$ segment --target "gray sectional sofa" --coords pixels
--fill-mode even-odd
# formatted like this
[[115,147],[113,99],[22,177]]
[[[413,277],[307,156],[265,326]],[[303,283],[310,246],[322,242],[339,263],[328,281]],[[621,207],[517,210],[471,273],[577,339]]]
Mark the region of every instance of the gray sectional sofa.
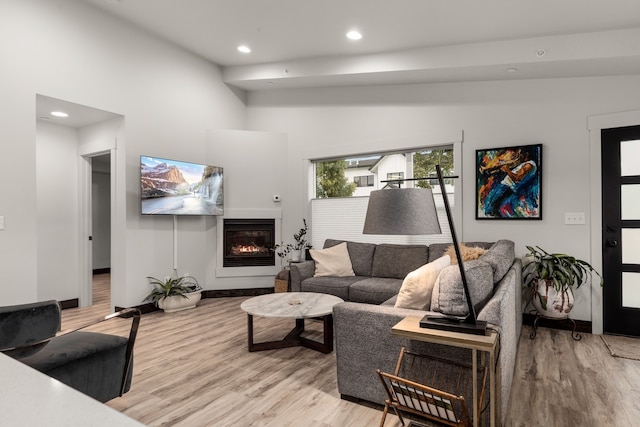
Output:
[[[341,277],[313,277],[315,269],[314,260],[291,265],[291,291],[328,293],[346,300],[334,307],[338,388],[342,398],[383,404],[386,394],[376,373],[377,369],[393,373],[401,346],[425,354],[432,354],[468,364],[471,359],[470,351],[409,340],[391,335],[391,327],[408,315],[423,316],[433,311],[398,308],[394,305],[405,275],[419,267],[442,256],[450,244],[414,245],[395,245],[346,242],[355,276]],[[522,283],[520,259],[515,257],[513,241],[501,240],[494,243],[465,243],[469,246],[480,246],[488,250],[478,259],[464,263],[471,294],[479,320],[486,321],[500,330],[500,357],[501,419],[505,418],[514,371],[518,340],[522,324]],[[461,309],[466,310],[466,304],[461,303],[463,297],[460,274],[456,264],[443,269],[431,299],[431,307],[447,314],[456,314]],[[326,240],[325,248],[334,246],[344,241]],[[470,394],[466,399],[471,402]]]

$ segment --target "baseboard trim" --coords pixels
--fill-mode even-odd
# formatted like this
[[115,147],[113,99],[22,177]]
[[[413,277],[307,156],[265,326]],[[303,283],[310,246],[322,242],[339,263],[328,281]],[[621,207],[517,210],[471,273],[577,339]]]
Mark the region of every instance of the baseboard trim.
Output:
[[93,275],[104,274],[110,273],[110,269],[109,267],[107,268],[94,269],[92,272]]
[[[132,308],[136,308],[140,310],[141,314],[145,314],[161,310],[153,303],[145,303],[147,304],[143,304],[131,307]],[[125,309],[126,307],[115,306],[115,311],[120,311]]]
[[202,293],[202,298],[212,298],[235,297],[242,297],[257,296],[272,293],[274,293],[274,287],[270,287],[268,288],[260,288],[240,289],[218,290],[204,290]]
[[[241,289],[219,290],[202,290],[202,299],[210,298],[239,297],[256,296],[275,292],[273,288],[253,288],[249,289]],[[140,310],[142,314],[145,314],[161,310],[153,303],[147,303],[131,307],[136,308]],[[125,307],[116,306],[114,310],[119,311],[125,309]]]
[[[566,319],[556,320],[545,318],[539,318],[537,325],[539,327],[543,327],[562,330],[572,330],[571,322],[567,321]],[[576,324],[576,331],[583,333],[592,333],[592,321],[574,320]],[[523,313],[523,325],[533,326],[536,316],[535,314]]]
[[61,309],[64,310],[64,309],[77,308],[79,307],[79,300],[80,299],[76,298],[75,299],[65,300],[58,301],[59,304]]

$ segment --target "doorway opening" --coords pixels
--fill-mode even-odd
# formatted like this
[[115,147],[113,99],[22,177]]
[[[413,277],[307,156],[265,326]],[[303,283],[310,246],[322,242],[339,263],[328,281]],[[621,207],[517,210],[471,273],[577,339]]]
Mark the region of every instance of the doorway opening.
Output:
[[[84,307],[93,305],[93,272],[109,272],[111,277],[119,273],[120,269],[112,255],[123,252],[124,241],[114,224],[118,224],[115,211],[117,191],[115,184],[117,149],[124,150],[124,116],[90,107],[42,95],[36,94],[36,120],[37,204],[41,213],[38,218],[38,277],[43,279],[38,282],[38,299],[57,299],[69,307],[78,306]],[[108,292],[111,307],[113,288],[109,279]],[[100,245],[94,243],[93,238],[99,239]],[[96,246],[96,259],[92,256]]]
[[111,272],[111,158],[110,153],[91,157],[91,236],[92,256],[91,260],[92,278],[92,305],[102,304],[106,301],[110,301],[111,280],[110,282]]

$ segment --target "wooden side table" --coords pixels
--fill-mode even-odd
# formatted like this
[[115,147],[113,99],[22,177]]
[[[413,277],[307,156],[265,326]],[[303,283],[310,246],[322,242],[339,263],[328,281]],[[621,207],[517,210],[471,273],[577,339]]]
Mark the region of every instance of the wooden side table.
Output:
[[422,317],[414,316],[408,316],[392,327],[392,334],[398,336],[409,339],[468,349],[472,350],[472,366],[473,420],[473,426],[477,427],[479,423],[478,396],[478,377],[477,373],[478,361],[478,352],[488,354],[489,372],[490,423],[491,427],[500,426],[501,390],[497,383],[500,376],[500,369],[497,363],[499,347],[499,337],[497,331],[487,329],[487,335],[477,335],[423,328],[418,325]]

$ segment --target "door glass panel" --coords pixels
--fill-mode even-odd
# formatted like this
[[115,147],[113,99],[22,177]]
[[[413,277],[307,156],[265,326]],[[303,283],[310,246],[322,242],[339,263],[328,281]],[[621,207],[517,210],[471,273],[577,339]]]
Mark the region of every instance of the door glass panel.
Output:
[[640,156],[640,140],[633,140],[629,141],[620,141],[621,167],[621,176],[633,176],[640,175],[640,164],[637,160]]
[[636,220],[640,219],[640,184],[630,184],[621,186],[621,220]]
[[626,272],[622,272],[622,306],[629,308],[640,308],[640,273]]
[[622,230],[622,260],[623,264],[640,264],[640,229],[632,229],[626,228]]

